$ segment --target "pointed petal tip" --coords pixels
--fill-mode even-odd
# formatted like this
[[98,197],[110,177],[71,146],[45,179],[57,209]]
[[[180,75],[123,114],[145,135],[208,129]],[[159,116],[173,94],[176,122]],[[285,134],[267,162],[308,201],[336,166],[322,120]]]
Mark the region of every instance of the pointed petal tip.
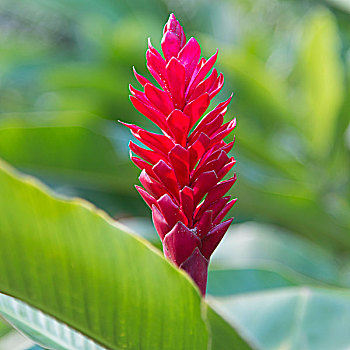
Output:
[[187,41],[186,46],[188,43],[189,47],[192,47],[192,51],[194,49],[199,49],[201,52],[201,49],[199,43],[195,37],[189,37],[191,38]]
[[172,200],[170,196],[166,193],[164,194],[158,198],[157,202],[160,201],[161,202],[165,200],[163,199],[167,199],[167,198],[171,200]]
[[216,62],[218,57],[219,51],[219,49],[217,48],[213,56],[214,61]]
[[145,169],[143,169],[140,174],[138,178],[141,182],[140,178],[141,179],[145,177],[148,178],[148,175]]
[[131,140],[130,140],[128,144],[129,149],[130,147],[130,152],[132,152],[131,147],[134,147],[132,146],[136,144]]
[[[167,23],[165,25],[165,31],[173,31],[177,29],[178,29],[178,24],[180,27],[180,24],[176,17],[174,13],[172,12],[169,16]],[[182,30],[182,27],[181,28]]]
[[201,251],[204,257],[208,259],[210,259],[210,257],[222,239],[226,233],[233,220],[233,218],[231,218],[227,220],[220,223],[212,228],[202,242],[202,246]]
[[227,223],[227,227],[229,227],[233,221],[234,219],[234,217],[230,218],[222,223]]
[[134,131],[138,131],[136,130],[140,128],[136,126],[136,125],[128,123],[118,120],[119,123],[130,129],[130,130],[136,132]]

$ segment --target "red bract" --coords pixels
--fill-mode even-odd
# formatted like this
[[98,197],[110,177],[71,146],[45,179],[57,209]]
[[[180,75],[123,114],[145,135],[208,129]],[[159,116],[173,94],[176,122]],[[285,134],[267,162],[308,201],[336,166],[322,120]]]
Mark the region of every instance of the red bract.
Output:
[[233,142],[227,144],[223,139],[235,128],[236,120],[224,124],[224,116],[232,96],[218,105],[200,120],[208,108],[212,98],[222,89],[224,81],[223,75],[213,67],[217,57],[217,52],[207,60],[200,57],[201,49],[196,39],[190,38],[187,42],[183,29],[172,13],[165,27],[161,45],[164,57],[149,42],[146,56],[148,69],[161,88],[157,87],[134,70],[136,80],[144,87],[142,92],[130,86],[131,95],[130,99],[135,108],[159,127],[163,134],[152,133],[137,126],[124,123],[131,131],[135,138],[144,144],[147,150],[130,141],[131,159],[142,171],[139,178],[143,187],[135,186],[152,211],[153,222],[163,244],[164,255],[189,274],[197,284],[204,296],[206,290],[208,265],[210,257],[229,227],[233,219],[222,221],[237,199],[225,195],[236,181],[236,176],[223,180],[235,163],[234,158],[228,155],[233,146]]

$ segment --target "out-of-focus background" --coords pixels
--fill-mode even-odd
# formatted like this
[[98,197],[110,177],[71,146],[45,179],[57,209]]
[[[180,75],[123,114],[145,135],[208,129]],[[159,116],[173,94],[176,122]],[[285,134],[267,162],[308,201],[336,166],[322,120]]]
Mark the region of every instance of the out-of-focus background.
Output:
[[[282,288],[294,291],[311,291],[320,287],[345,288],[350,286],[350,91],[350,2],[345,0],[313,1],[269,0],[180,0],[119,1],[115,0],[1,0],[0,5],[0,157],[22,171],[34,175],[64,196],[77,196],[87,199],[159,246],[157,238],[150,223],[150,213],[134,189],[139,171],[130,163],[128,150],[129,132],[115,121],[135,122],[149,129],[153,125],[131,107],[128,97],[128,83],[136,84],[131,67],[148,76],[144,63],[148,36],[158,49],[163,27],[170,12],[174,12],[184,27],[188,37],[197,36],[206,58],[219,48],[218,68],[225,74],[225,88],[216,99],[216,103],[224,99],[234,90],[235,96],[226,118],[237,117],[236,144],[232,152],[237,160],[236,170],[238,180],[231,193],[239,199],[232,212],[236,219],[229,234],[213,259],[208,293],[218,296],[254,294],[257,299],[261,291],[276,293]],[[260,330],[257,341],[263,349],[272,349],[277,343],[271,343],[267,333]],[[332,345],[350,335],[337,335],[324,349],[341,349]],[[247,321],[248,330],[257,335],[256,329]],[[244,325],[244,316],[237,321]],[[346,316],[350,319],[349,306]]]

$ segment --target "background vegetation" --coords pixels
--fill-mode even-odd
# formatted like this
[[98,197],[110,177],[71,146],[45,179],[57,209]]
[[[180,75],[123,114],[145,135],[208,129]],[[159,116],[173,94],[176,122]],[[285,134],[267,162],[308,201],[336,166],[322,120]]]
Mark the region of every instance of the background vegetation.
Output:
[[[175,12],[185,29],[187,36],[197,36],[206,58],[219,47],[218,67],[226,77],[225,91],[219,94],[217,102],[223,100],[232,90],[236,94],[226,118],[237,117],[235,156],[238,180],[232,191],[239,199],[231,214],[236,217],[235,223],[213,258],[209,279],[209,298],[226,317],[251,338],[258,349],[345,349],[350,347],[350,292],[350,189],[350,5],[347,1],[235,0],[217,1],[203,0],[181,1],[168,0],[130,1],[104,0],[38,0],[34,1],[4,0],[0,4],[0,157],[22,172],[35,176],[61,195],[86,199],[159,247],[159,242],[150,222],[150,213],[132,186],[137,183],[138,170],[130,163],[127,145],[131,135],[116,120],[135,122],[149,129],[151,124],[133,109],[128,99],[128,83],[135,83],[131,67],[146,75],[145,54],[148,36],[158,48],[163,26],[170,12]],[[7,326],[0,325],[0,336],[9,337]],[[1,188],[9,184],[0,181]],[[10,191],[6,200],[12,201]]]

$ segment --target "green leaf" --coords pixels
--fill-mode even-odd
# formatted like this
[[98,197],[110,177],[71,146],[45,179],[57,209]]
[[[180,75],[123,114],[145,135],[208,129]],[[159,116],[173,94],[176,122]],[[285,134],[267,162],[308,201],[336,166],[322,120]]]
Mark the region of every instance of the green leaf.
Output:
[[254,293],[244,296],[215,299],[220,306],[221,313],[253,340],[259,350],[285,349],[294,350],[313,350],[346,349],[350,347],[350,334],[349,330],[350,318],[350,292],[346,290],[309,288],[289,288],[261,293]]
[[265,63],[257,57],[248,52],[237,49],[229,49],[221,54],[220,62],[224,67],[227,74],[230,74],[234,81],[234,89],[239,92],[239,102],[244,108],[248,108],[249,111],[253,111],[255,118],[263,118],[263,122],[262,126],[268,131],[270,123],[265,122],[280,122],[282,118],[292,125],[298,127],[297,121],[293,113],[288,107],[288,87],[283,79],[273,72],[266,69]]
[[[197,289],[187,275],[173,266],[154,248],[146,241],[125,231],[123,226],[113,221],[100,211],[96,211],[87,202],[54,198],[43,191],[42,186],[31,178],[14,176],[14,171],[1,162],[0,171],[0,185],[2,189],[0,202],[0,292],[14,297],[43,312],[105,347],[111,349],[207,349],[210,341],[207,326],[214,333],[226,322],[207,318],[208,308]],[[225,326],[225,334],[243,341],[235,331]]]
[[335,18],[332,14],[324,9],[322,9],[313,13],[307,18],[302,39],[302,47],[300,55],[300,73],[302,88],[302,95],[305,96],[307,123],[307,130],[309,130],[310,140],[310,145],[314,153],[318,156],[322,156],[327,155],[333,143],[333,136],[335,131],[336,121],[342,101],[344,97],[344,84],[342,62],[340,56],[340,41]]

